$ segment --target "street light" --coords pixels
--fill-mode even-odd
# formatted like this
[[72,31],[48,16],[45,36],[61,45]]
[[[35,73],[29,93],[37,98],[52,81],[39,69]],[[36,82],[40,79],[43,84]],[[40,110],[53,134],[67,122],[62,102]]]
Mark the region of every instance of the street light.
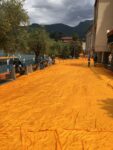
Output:
[[110,31],[108,28],[107,33],[107,34],[111,32]]

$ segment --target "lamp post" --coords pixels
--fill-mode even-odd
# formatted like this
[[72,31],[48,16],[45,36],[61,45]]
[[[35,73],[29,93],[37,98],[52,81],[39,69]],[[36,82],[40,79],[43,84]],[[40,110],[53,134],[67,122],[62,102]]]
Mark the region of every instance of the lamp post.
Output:
[[107,32],[107,34],[111,31],[108,29]]

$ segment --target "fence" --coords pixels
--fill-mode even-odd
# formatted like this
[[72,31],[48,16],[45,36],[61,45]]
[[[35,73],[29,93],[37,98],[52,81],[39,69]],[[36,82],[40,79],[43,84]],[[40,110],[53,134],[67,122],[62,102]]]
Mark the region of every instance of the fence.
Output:
[[33,59],[31,59],[25,60],[23,58],[22,62],[24,66],[34,65],[35,64],[35,60]]
[[43,69],[49,65],[54,64],[55,64],[55,60],[54,59],[42,58],[39,59],[39,63],[38,61],[37,64],[34,57],[27,59],[24,58],[20,59],[15,58],[7,61],[7,60],[6,58],[5,62],[0,64],[0,79],[3,79],[1,78],[2,74],[5,78],[5,80],[8,79],[14,79],[15,81],[16,77],[16,73],[20,73],[18,74],[23,75],[25,74],[26,75],[33,72],[34,70],[39,69]]
[[0,65],[0,74],[5,73],[8,71],[8,66],[6,65]]
[[[8,63],[4,64],[1,64],[0,67],[0,79],[16,79],[16,72],[17,70],[16,65],[10,64],[6,64]],[[20,65],[22,65],[22,68],[24,72],[24,74],[27,74],[33,72],[33,65],[35,65],[35,60],[33,59],[28,59],[26,60],[24,59],[22,60]]]

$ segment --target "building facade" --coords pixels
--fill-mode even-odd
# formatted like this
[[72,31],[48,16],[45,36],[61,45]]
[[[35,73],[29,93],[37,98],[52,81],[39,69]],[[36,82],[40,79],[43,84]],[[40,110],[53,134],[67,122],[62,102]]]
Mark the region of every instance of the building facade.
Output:
[[110,51],[107,44],[107,34],[113,27],[113,0],[97,0],[95,1],[94,16],[94,41],[95,45],[94,48],[96,53],[97,53],[98,58],[98,62],[107,63],[108,60],[107,60],[110,53]]
[[108,41],[108,48],[110,52],[110,54],[112,54],[111,68],[113,71],[113,30],[112,30],[110,31],[109,31],[107,35]]
[[86,42],[84,41],[82,41],[82,49],[85,53],[86,51]]
[[73,40],[73,38],[71,37],[62,37],[61,40],[63,43],[71,43]]
[[92,56],[93,56],[94,50],[94,26],[93,25],[91,26],[90,27],[86,35],[86,53],[91,55]]

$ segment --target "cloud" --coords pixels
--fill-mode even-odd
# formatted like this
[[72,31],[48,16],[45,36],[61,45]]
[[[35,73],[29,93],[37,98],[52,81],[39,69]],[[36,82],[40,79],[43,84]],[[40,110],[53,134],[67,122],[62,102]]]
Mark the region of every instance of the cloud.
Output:
[[79,22],[84,20],[93,18],[93,6],[94,0],[31,0],[26,0],[24,7],[27,10],[30,17],[30,22],[32,23],[47,24],[62,23],[73,26],[79,23]]

